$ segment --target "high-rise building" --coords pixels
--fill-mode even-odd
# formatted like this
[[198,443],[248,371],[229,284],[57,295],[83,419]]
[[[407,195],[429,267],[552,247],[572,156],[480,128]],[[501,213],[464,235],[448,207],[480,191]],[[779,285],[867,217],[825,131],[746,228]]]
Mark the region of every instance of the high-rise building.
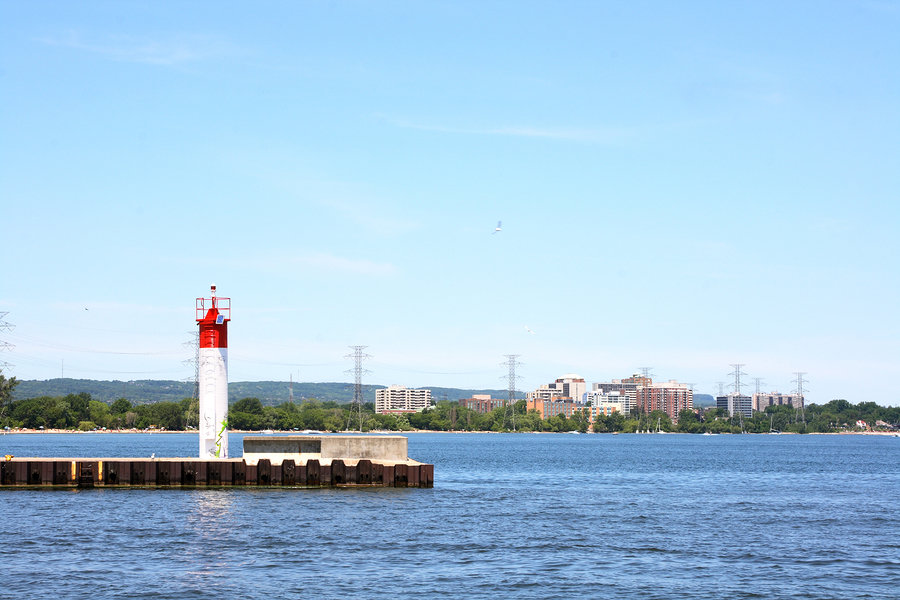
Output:
[[796,394],[784,394],[777,392],[771,392],[769,393],[754,393],[752,397],[752,406],[754,411],[764,411],[768,406],[779,405],[786,405],[796,409],[804,408],[804,399],[802,395]]
[[636,391],[637,399],[637,406],[645,413],[649,413],[655,410],[665,412],[673,422],[677,422],[679,414],[682,410],[693,408],[692,391],[687,384],[679,383],[673,379],[667,382],[639,386]]
[[566,374],[551,383],[542,385],[536,390],[527,394],[527,400],[545,400],[570,399],[577,403],[583,403],[586,390],[586,384],[584,379],[580,376],[576,374]]
[[751,397],[741,394],[732,393],[724,396],[719,396],[716,398],[717,408],[725,410],[729,416],[735,416],[740,414],[747,418],[752,417],[753,406]]
[[420,412],[431,404],[431,391],[427,389],[411,389],[401,386],[393,385],[388,387],[375,390],[375,413],[382,414],[408,412]]
[[637,389],[641,386],[647,386],[652,384],[652,379],[637,372],[630,377],[622,379],[614,379],[610,382],[592,383],[592,391],[598,391],[602,393],[619,392],[625,397],[625,414],[630,414],[637,403]]

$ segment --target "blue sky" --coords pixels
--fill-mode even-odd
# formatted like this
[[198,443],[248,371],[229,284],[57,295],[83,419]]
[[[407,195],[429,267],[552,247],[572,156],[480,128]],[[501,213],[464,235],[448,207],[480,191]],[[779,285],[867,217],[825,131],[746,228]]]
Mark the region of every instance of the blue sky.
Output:
[[182,379],[192,376],[186,343],[194,330],[194,300],[215,283],[234,306],[229,335],[231,380],[352,381],[349,345],[368,345],[366,383],[505,388],[504,354],[518,354],[523,391],[575,371],[591,382],[620,378],[649,366],[656,378],[693,382],[697,392],[716,393],[736,362],[744,365],[748,392],[758,376],[764,390],[792,391],[795,371],[805,372],[808,401],[900,403],[900,320],[898,316],[900,148],[900,1],[834,2],[268,2],[264,3],[68,2],[0,2],[0,182],[4,251],[0,309],[15,328],[0,335],[15,348],[0,355],[17,378]]

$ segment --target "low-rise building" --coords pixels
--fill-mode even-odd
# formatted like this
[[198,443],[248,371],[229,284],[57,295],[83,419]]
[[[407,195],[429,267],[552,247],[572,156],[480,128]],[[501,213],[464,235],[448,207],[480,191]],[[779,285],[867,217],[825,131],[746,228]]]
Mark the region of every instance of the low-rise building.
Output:
[[460,407],[469,409],[482,414],[491,412],[493,410],[504,406],[508,403],[508,399],[493,399],[490,394],[483,395],[475,394],[471,398],[461,399],[458,402]]
[[427,389],[410,389],[396,384],[388,387],[375,390],[375,412],[379,414],[402,413],[420,412],[431,405],[431,391]]
[[538,412],[543,420],[557,415],[561,415],[567,418],[571,418],[578,412],[587,408],[585,404],[580,402],[576,402],[570,398],[562,398],[550,400],[545,400],[537,399],[527,400],[526,406],[527,410],[534,410]]

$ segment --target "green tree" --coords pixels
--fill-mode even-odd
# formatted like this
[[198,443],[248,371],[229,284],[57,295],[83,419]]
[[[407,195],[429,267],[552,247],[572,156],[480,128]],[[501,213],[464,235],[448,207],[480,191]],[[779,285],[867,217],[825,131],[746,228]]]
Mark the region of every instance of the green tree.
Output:
[[110,412],[113,414],[123,414],[131,410],[132,406],[131,402],[124,398],[119,398],[113,402],[110,406]]
[[535,410],[531,410],[516,418],[519,431],[543,431],[543,421],[540,416],[540,414]]
[[679,412],[678,418],[677,431],[684,433],[698,433],[701,429],[701,423],[696,413],[690,409],[684,409]]
[[69,421],[73,425],[82,420],[90,420],[89,405],[92,399],[91,394],[84,392],[76,394],[69,394],[64,397],[64,401],[68,404],[68,408],[70,412]]
[[261,415],[263,414],[263,407],[261,401],[257,398],[253,397],[249,397],[238,400],[230,406],[230,411],[242,412],[250,414]]
[[665,431],[667,432],[672,430],[672,424],[671,419],[665,411],[657,410],[653,410],[648,416],[647,420],[648,424],[647,428],[654,432],[658,430]]
[[106,427],[109,425],[110,415],[110,407],[104,402],[94,400],[90,400],[88,404],[88,411],[89,421],[93,423],[98,427]]
[[180,402],[160,402],[155,405],[154,415],[157,422],[157,426],[169,430],[184,430],[184,411]]
[[19,383],[15,377],[7,379],[0,370],[0,427],[9,426],[10,417],[9,414],[12,401],[12,394],[15,388]]
[[179,403],[184,413],[183,417],[185,428],[197,428],[199,425],[199,398],[185,398]]
[[228,422],[230,428],[238,430],[259,430],[269,428],[275,428],[266,423],[267,419],[264,413],[264,408],[260,400],[254,397],[249,397],[238,400],[230,406],[228,414]]
[[583,409],[574,411],[572,418],[570,420],[575,427],[576,428],[572,430],[576,430],[582,433],[586,433],[589,430],[590,422],[589,409]]

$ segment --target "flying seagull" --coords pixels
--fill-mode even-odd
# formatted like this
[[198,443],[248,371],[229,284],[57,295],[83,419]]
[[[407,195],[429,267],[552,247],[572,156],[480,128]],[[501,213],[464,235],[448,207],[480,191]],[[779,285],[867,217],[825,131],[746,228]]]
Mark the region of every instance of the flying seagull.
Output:
[[500,221],[498,221],[497,225],[493,233],[494,234],[501,232],[502,228],[502,226],[501,228],[502,222]]
[[525,328],[526,331],[530,334],[534,335],[536,333],[532,330],[526,325]]

